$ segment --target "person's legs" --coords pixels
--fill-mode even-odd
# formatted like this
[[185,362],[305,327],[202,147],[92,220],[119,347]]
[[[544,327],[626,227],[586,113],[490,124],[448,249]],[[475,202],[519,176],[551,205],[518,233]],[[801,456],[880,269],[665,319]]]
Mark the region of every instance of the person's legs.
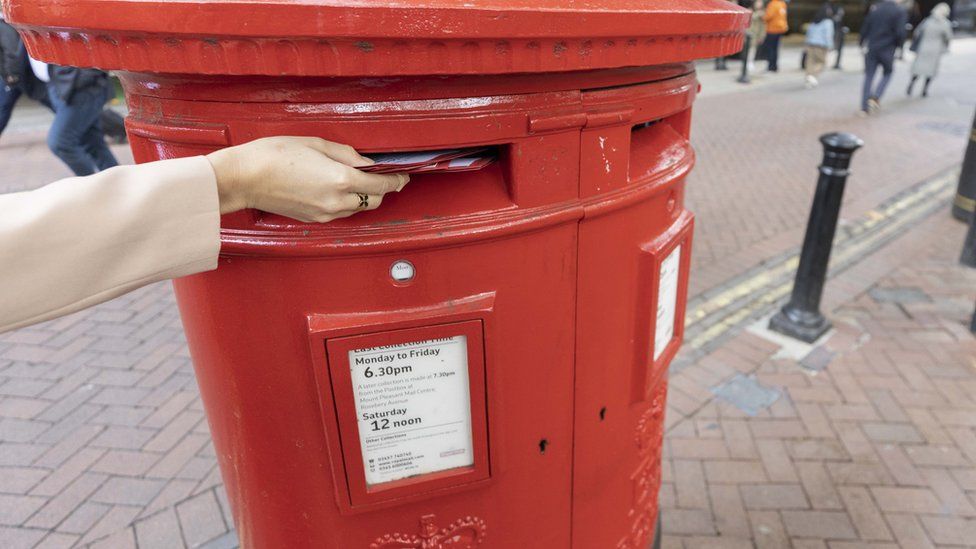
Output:
[[14,106],[21,94],[20,88],[16,86],[8,88],[0,83],[0,133],[1,135],[9,122]]
[[922,93],[922,97],[927,97],[928,95],[928,91],[932,78],[928,76],[925,80],[923,87]]
[[127,136],[124,125],[124,118],[119,114],[110,108],[105,107],[100,116],[100,120],[105,136],[111,141],[118,143],[127,143]]
[[862,89],[862,93],[861,110],[866,112],[869,111],[869,101],[872,97],[872,92],[874,77],[878,67],[878,61],[870,50],[865,56],[865,74]]
[[[97,169],[100,171],[119,165],[117,161],[110,149],[106,143],[102,122],[103,111],[102,107],[107,99],[107,90],[103,90],[100,94],[97,91],[92,93],[95,99],[91,100],[99,106],[99,112],[90,126],[83,136],[82,141],[88,154],[92,158]],[[97,101],[100,96],[102,101]]]
[[894,62],[894,50],[887,52],[882,52],[879,56],[878,62],[882,68],[882,77],[874,91],[873,96],[876,100],[880,100],[884,93],[886,88],[892,77]]
[[778,72],[778,60],[780,40],[781,34],[767,34],[768,48],[767,54],[768,58],[768,70],[772,72]]
[[95,165],[99,171],[105,170],[118,165],[117,161],[107,144],[101,122],[100,117],[88,130],[83,137],[83,141],[86,151],[93,160]]
[[50,89],[49,97],[55,109],[55,117],[48,134],[47,143],[52,152],[60,159],[78,176],[90,175],[96,172],[95,161],[87,150],[85,136],[100,114],[102,104],[96,102],[88,89],[78,90],[67,104],[60,98],[55,90]]
[[823,47],[813,47],[810,52],[810,56],[807,62],[811,65],[809,68],[809,73],[815,77],[819,77],[824,69],[826,63],[827,49]]
[[913,88],[918,77],[917,75],[912,75],[912,76],[908,85],[906,94],[910,96],[912,95]]

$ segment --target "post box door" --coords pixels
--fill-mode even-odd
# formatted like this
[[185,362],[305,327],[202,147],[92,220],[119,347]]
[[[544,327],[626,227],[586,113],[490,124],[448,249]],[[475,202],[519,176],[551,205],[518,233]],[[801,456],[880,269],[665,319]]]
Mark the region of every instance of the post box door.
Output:
[[687,138],[687,111],[697,87],[692,74],[667,81],[586,93],[583,99],[589,118],[581,138],[581,194],[584,198],[585,217],[580,224],[575,413],[573,547],[632,549],[648,547],[655,528],[666,393],[666,368],[681,342],[690,255],[692,216],[682,208],[684,179],[694,159]]

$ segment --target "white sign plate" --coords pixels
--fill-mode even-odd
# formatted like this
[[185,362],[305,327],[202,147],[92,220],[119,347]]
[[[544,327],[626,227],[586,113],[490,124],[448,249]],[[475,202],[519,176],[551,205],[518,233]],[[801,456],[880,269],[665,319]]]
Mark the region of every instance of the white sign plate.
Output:
[[349,351],[349,360],[366,482],[368,486],[461,467],[474,464],[466,335],[447,338],[411,342]]
[[681,248],[679,244],[661,263],[659,275],[658,297],[656,315],[654,345],[654,360],[658,359],[674,335],[678,283]]

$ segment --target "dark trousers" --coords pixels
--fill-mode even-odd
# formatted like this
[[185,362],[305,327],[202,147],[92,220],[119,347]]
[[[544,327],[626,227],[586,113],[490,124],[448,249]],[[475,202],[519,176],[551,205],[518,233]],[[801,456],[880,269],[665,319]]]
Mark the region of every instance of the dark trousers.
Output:
[[780,45],[780,40],[783,34],[767,33],[765,41],[766,56],[768,61],[768,70],[773,71],[778,71],[778,60]]
[[[4,131],[9,122],[14,107],[18,99],[23,95],[30,97],[36,95],[29,92],[25,92],[21,86],[14,86],[12,87],[0,87],[0,135]],[[45,92],[35,99],[44,106],[53,111],[54,109],[47,97],[46,88],[42,88]]]
[[12,114],[14,106],[22,93],[21,89],[17,86],[9,87],[0,84],[0,134],[5,129]]
[[[862,92],[861,110],[868,111],[868,100],[872,98],[880,100],[892,76],[895,50],[894,48],[886,48],[882,50],[869,50],[865,57],[865,74]],[[882,69],[882,76],[875,86],[875,75],[880,66]]]
[[52,152],[60,159],[78,176],[88,175],[118,165],[117,161],[106,144],[100,118],[103,107],[109,96],[108,87],[99,85],[76,90],[68,102],[62,101],[56,90],[49,88],[49,96],[55,111],[55,118],[48,134],[47,143]]

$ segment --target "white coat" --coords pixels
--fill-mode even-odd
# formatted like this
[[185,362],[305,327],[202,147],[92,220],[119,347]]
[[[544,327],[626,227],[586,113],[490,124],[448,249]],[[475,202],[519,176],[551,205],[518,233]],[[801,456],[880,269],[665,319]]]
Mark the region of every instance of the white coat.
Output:
[[915,31],[914,38],[917,44],[916,56],[911,69],[912,74],[919,77],[932,78],[936,76],[942,55],[947,51],[952,37],[952,30],[950,22],[946,18],[933,15],[926,18]]
[[216,268],[219,249],[219,207],[216,180],[211,164],[202,156],[135,166],[119,166],[91,176],[64,179],[33,191],[0,195],[0,332],[58,317],[107,300],[147,284]]

